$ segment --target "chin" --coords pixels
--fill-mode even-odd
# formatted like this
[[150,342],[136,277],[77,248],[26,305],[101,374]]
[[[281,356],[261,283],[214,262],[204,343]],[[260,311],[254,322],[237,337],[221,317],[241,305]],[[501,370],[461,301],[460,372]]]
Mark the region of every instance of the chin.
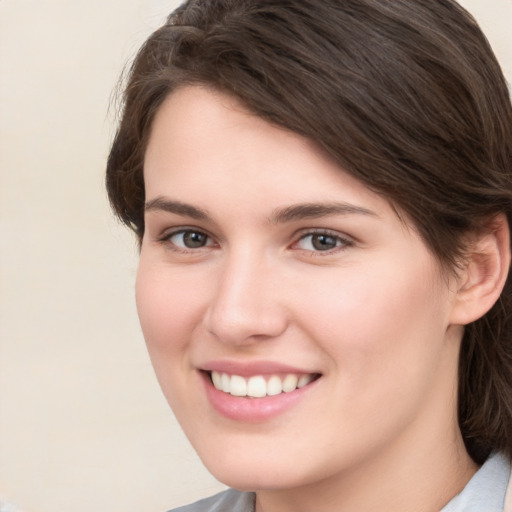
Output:
[[287,489],[302,485],[293,478],[284,478],[281,473],[277,478],[272,470],[264,469],[244,468],[242,469],[237,466],[232,466],[228,468],[211,468],[207,466],[207,468],[217,480],[231,488],[243,491],[257,491]]
[[242,491],[255,491],[291,489],[311,484],[321,480],[326,477],[327,465],[316,471],[313,465],[308,466],[296,461],[305,461],[304,457],[300,456],[295,457],[290,461],[287,457],[282,457],[278,450],[266,451],[267,457],[260,455],[246,453],[246,457],[240,457],[240,453],[232,452],[225,453],[221,456],[201,457],[203,463],[210,473],[218,480],[229,487]]

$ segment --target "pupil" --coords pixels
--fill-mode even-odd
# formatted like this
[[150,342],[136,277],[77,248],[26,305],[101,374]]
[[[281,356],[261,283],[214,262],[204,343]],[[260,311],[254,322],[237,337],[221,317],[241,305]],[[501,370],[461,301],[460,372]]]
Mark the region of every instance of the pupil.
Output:
[[320,235],[314,235],[312,239],[312,244],[315,249],[321,251],[325,251],[336,247],[336,238],[331,236],[319,234]]
[[206,243],[206,235],[201,233],[193,232],[188,232],[184,234],[184,243],[186,247],[191,248],[196,248],[203,247]]

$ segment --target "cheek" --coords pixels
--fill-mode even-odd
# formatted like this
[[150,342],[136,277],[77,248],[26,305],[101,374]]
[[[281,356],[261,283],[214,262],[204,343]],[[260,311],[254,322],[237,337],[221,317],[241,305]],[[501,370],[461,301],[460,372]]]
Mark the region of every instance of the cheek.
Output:
[[195,282],[185,273],[160,265],[150,264],[141,255],[136,282],[136,301],[139,318],[150,358],[158,381],[166,399],[181,423],[184,418],[194,417],[194,412],[200,405],[189,392],[197,383],[197,375],[192,370],[190,358],[193,333],[203,317],[202,299],[205,289],[201,290],[200,281]]
[[409,372],[420,366],[424,358],[434,356],[439,350],[447,326],[445,306],[446,297],[435,283],[439,281],[435,269],[427,261],[413,266],[387,263],[384,258],[376,265],[341,273],[328,281],[321,294],[319,286],[311,286],[303,296],[307,296],[307,315],[302,315],[309,322],[307,327],[312,338],[317,340],[331,356],[335,366],[345,369],[349,366],[366,379],[371,374],[383,373],[403,368]]
[[379,443],[400,431],[411,421],[436,392],[432,387],[432,382],[438,380],[441,387],[440,365],[445,355],[443,349],[447,325],[442,290],[434,284],[437,280],[434,273],[426,272],[427,266],[421,266],[418,271],[386,273],[387,266],[379,265],[360,274],[354,269],[331,282],[323,294],[319,294],[313,286],[304,294],[308,298],[303,327],[328,356],[329,362],[326,382],[330,387],[328,395],[332,397],[332,423],[350,439],[355,431],[370,446],[371,442]]
[[174,357],[186,346],[189,341],[191,332],[201,317],[201,299],[202,295],[199,284],[188,279],[184,272],[168,269],[163,269],[159,266],[150,264],[141,257],[136,279],[136,302],[140,322],[149,352],[156,370],[161,363],[160,359]]

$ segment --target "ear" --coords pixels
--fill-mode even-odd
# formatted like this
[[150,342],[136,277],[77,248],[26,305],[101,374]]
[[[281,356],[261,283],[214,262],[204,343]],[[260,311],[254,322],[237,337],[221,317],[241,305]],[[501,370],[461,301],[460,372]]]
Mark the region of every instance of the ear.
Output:
[[474,235],[469,249],[464,269],[459,276],[457,293],[450,317],[452,325],[466,325],[484,316],[492,307],[498,299],[503,289],[508,275],[511,258],[509,225],[505,216],[501,214],[490,221],[481,232]]

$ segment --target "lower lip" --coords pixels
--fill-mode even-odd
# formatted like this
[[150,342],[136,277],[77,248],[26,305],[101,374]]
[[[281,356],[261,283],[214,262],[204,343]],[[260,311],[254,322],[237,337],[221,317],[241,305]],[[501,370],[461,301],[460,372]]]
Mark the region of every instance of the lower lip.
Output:
[[244,422],[263,422],[280,415],[298,403],[311,389],[319,380],[317,379],[306,386],[287,393],[259,398],[237,397],[216,389],[213,385],[208,374],[203,374],[207,397],[214,409],[223,416],[235,421]]

